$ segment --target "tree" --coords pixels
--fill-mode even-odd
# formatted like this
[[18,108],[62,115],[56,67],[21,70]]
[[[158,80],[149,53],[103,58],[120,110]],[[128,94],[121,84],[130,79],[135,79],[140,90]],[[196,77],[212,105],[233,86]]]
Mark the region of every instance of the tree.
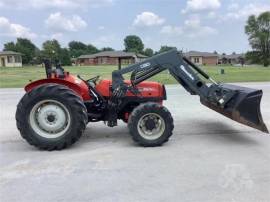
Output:
[[150,48],[146,48],[143,53],[145,56],[152,57],[154,55],[154,51]]
[[15,51],[16,52],[17,51],[16,44],[13,42],[9,42],[5,44],[4,45],[4,51]]
[[43,62],[42,51],[38,49],[37,48],[35,52],[35,56],[36,57],[32,58],[31,63],[32,65],[37,64],[42,64]]
[[71,41],[68,45],[70,53],[70,55],[72,58],[76,58],[82,55],[89,54],[94,54],[99,52],[99,51],[96,47],[91,44],[87,45],[79,41]]
[[114,49],[110,47],[105,47],[101,49],[99,50],[101,51],[114,51]]
[[99,51],[94,45],[90,44],[88,45],[87,46],[87,54],[94,54],[99,52]]
[[22,57],[22,61],[24,64],[28,64],[32,61],[35,56],[36,51],[38,48],[28,39],[22,38],[18,38],[17,41],[16,45],[17,51],[23,54]]
[[258,64],[262,63],[261,62],[261,56],[259,51],[248,51],[245,56],[245,59],[251,63]]
[[139,36],[133,35],[128,35],[130,36],[126,36],[126,38],[124,40],[125,51],[127,52],[131,52],[142,53],[144,48],[144,45],[142,41]]
[[4,45],[4,50],[9,51],[14,51],[22,53],[22,60],[23,64],[27,64],[31,63],[33,59],[36,55],[36,51],[39,49],[28,39],[22,38],[17,38],[16,44],[13,42],[9,42],[5,44]]
[[78,50],[87,50],[87,45],[79,41],[73,41],[69,42],[68,46],[70,50],[75,50],[73,49]]
[[42,51],[42,55],[43,59],[49,59],[53,62],[55,62],[55,61],[60,59],[61,53],[61,47],[58,41],[56,40],[48,40],[44,42],[42,46],[43,50]]
[[73,58],[76,58],[82,55],[83,55],[87,54],[87,50],[77,49],[79,50],[73,49],[68,52],[70,52],[70,56]]
[[[53,62],[58,62],[58,61],[63,65],[68,66],[66,65],[71,65],[71,59],[69,50],[66,48],[61,48],[61,46],[57,40],[47,40],[42,44],[43,49],[41,54],[42,60],[46,59],[50,59]],[[69,44],[69,48],[70,46],[74,48],[74,46],[76,47],[75,43],[73,44]],[[78,42],[77,46],[79,44]]]
[[70,53],[70,55],[72,58],[76,58],[84,54],[87,54],[88,50],[87,52],[88,48],[87,50],[87,45],[81,42],[77,41],[71,41],[68,45]]
[[70,54],[69,50],[67,48],[63,48],[62,50],[61,48],[60,56],[60,60],[62,65],[66,66],[71,65],[71,61]]
[[158,54],[161,53],[166,52],[173,49],[178,49],[176,47],[168,46],[164,45],[166,46],[161,46],[160,50],[157,52]]
[[249,42],[253,50],[253,51],[249,53],[250,58],[255,58],[257,57],[264,66],[268,66],[270,63],[270,12],[268,11],[263,13],[261,13],[257,18],[255,15],[251,15],[248,19],[245,29],[246,34],[249,36]]

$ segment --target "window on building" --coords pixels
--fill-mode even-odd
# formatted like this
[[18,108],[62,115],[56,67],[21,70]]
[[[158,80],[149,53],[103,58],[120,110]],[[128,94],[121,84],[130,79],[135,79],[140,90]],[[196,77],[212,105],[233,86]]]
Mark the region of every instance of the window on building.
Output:
[[132,64],[132,59],[122,59],[121,62],[122,64],[127,65]]
[[100,60],[101,64],[107,64],[107,58],[105,57],[101,57]]
[[7,56],[7,62],[9,63],[13,63],[13,56]]
[[15,56],[15,63],[21,63],[21,56]]
[[195,57],[194,59],[194,63],[200,63],[200,58],[199,57]]

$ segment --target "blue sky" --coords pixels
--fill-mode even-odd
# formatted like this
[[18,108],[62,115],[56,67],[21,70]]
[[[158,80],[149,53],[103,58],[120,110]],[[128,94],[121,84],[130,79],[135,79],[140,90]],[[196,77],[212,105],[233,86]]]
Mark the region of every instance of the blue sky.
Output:
[[45,40],[56,38],[60,42],[63,47],[67,46],[68,42],[72,40],[77,40],[95,45],[100,48],[109,46],[118,50],[123,49],[123,40],[126,35],[135,34],[141,37],[146,47],[148,47],[158,50],[161,45],[168,45],[175,46],[185,51],[190,50],[210,51],[211,52],[215,50],[221,53],[242,52],[250,49],[247,38],[244,32],[244,25],[249,15],[253,14],[257,14],[264,11],[270,11],[270,0],[46,0],[26,0],[22,1],[16,0],[0,0],[0,49],[3,49],[3,44],[9,41],[13,41],[18,37],[24,37],[29,38],[40,47]]

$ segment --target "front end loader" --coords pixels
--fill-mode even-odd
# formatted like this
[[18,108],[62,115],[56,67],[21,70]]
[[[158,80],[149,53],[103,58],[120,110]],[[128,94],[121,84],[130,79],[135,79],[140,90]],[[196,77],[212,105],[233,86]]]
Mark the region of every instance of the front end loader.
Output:
[[[198,95],[202,104],[211,109],[233,120],[266,133],[268,133],[268,129],[264,123],[262,117],[260,110],[260,103],[262,96],[262,91],[238,86],[218,83],[211,78],[203,71],[180,53],[175,50],[172,50],[165,53],[157,55],[142,62],[131,65],[123,69],[112,72],[112,80],[100,80],[99,76],[86,80],[79,76],[75,76],[66,71],[58,64],[54,70],[48,60],[45,64],[47,78],[35,81],[27,85],[25,88],[26,93],[20,101],[17,107],[16,115],[17,125],[22,137],[30,144],[44,150],[60,150],[69,147],[81,137],[88,122],[94,122],[103,121],[107,126],[112,127],[117,126],[119,119],[127,123],[131,135],[134,141],[143,146],[148,147],[159,146],[168,141],[173,132],[174,126],[172,117],[167,108],[163,106],[163,102],[166,98],[166,90],[163,84],[147,81],[146,80],[166,70],[192,95]],[[131,74],[130,80],[124,80],[124,74]]]

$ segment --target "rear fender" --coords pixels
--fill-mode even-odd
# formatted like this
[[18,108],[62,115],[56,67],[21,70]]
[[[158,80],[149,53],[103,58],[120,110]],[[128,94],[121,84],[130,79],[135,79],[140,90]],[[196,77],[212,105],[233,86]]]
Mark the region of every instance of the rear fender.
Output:
[[41,85],[48,84],[52,84],[50,83],[56,84],[63,85],[67,87],[72,90],[85,101],[87,101],[91,100],[91,96],[89,95],[89,91],[88,86],[83,82],[85,81],[80,80],[77,82],[73,82],[62,79],[58,79],[54,78],[52,79],[43,79],[32,82],[25,86],[25,91],[28,92],[37,87]]

